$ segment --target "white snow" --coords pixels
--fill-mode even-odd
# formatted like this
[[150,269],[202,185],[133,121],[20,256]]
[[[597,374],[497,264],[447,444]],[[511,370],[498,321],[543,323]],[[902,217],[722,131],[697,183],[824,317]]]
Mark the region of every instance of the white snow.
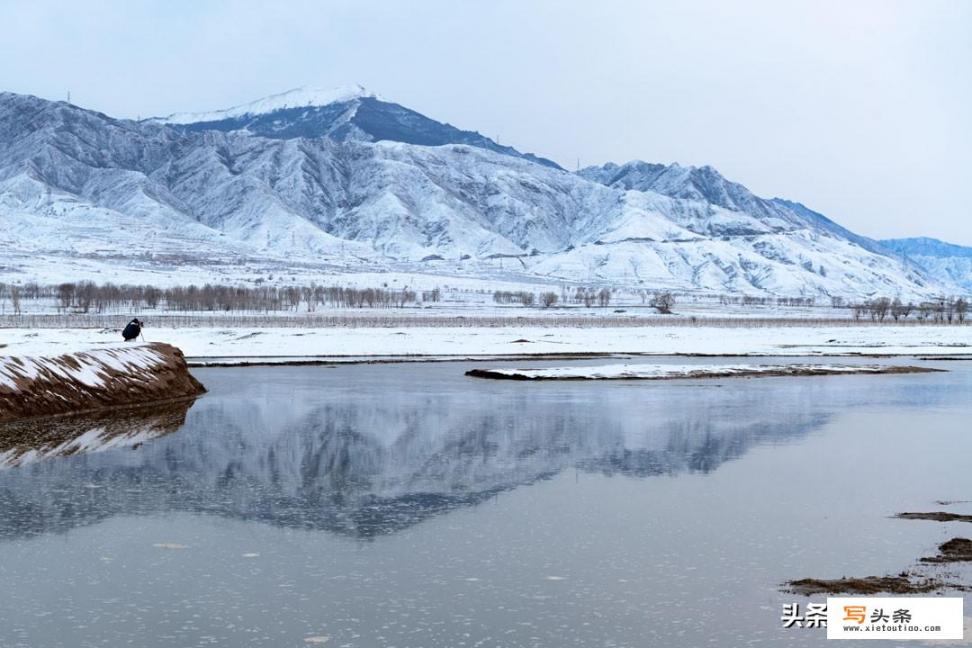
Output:
[[531,379],[549,379],[558,380],[581,379],[600,380],[623,379],[662,379],[737,376],[757,376],[762,374],[808,370],[830,374],[878,373],[886,369],[878,365],[775,364],[667,365],[617,364],[599,366],[551,367],[539,369],[495,368],[483,369],[490,374]]
[[308,87],[301,87],[226,109],[206,112],[193,112],[175,113],[168,116],[147,120],[156,123],[187,124],[216,121],[248,115],[264,114],[283,109],[313,106],[324,106],[334,103],[345,102],[364,97],[379,98],[377,94],[370,92],[360,85],[355,84],[331,89]]
[[[123,372],[145,372],[155,366],[166,362],[165,357],[157,350],[145,345],[133,345],[123,348],[105,348],[76,352],[76,349],[60,348],[56,345],[33,345],[10,346],[0,350],[0,386],[15,390],[18,378],[32,380],[46,373],[54,377],[78,381],[90,387],[104,386],[109,370]],[[78,367],[59,361],[58,356],[73,352],[72,360]],[[82,350],[86,345],[79,345]]]
[[[320,359],[344,359],[388,357],[417,358],[429,356],[486,357],[582,353],[672,355],[676,354],[790,356],[972,355],[972,326],[703,326],[562,327],[554,326],[456,327],[402,326],[398,327],[262,328],[257,326],[216,328],[146,328],[143,332],[148,340],[170,343],[181,349],[192,365],[207,362],[279,362]],[[118,332],[107,329],[0,329],[0,353],[15,355],[52,355],[118,345]]]

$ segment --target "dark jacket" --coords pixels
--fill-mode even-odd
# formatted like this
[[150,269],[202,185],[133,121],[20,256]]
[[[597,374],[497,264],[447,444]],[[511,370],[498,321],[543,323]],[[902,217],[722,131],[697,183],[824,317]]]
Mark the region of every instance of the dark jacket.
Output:
[[129,322],[122,332],[122,335],[125,341],[135,340],[140,335],[141,329],[141,323],[136,319],[134,319],[130,322]]

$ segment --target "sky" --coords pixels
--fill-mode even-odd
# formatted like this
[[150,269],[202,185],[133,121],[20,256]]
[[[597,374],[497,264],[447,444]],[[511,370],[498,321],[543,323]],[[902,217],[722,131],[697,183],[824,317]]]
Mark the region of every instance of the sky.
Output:
[[972,246],[972,0],[745,1],[411,0],[150,1],[122,0],[59,2],[6,0],[0,4],[0,24],[6,25],[0,47],[0,89],[62,100],[117,116],[131,118],[224,108],[300,86],[329,88],[356,83],[429,116],[553,159],[567,168],[631,160],[711,166],[760,195],[798,200],[859,233],[880,238],[924,235]]

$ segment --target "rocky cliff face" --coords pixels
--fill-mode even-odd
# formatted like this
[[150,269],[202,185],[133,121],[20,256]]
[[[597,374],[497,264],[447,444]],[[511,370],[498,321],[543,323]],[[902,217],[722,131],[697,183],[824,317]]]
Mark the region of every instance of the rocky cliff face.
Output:
[[124,406],[136,406],[196,396],[205,392],[205,388],[190,374],[181,350],[167,344],[153,343],[145,345],[100,349],[51,357],[30,357],[0,356],[0,422],[21,418],[77,412]]

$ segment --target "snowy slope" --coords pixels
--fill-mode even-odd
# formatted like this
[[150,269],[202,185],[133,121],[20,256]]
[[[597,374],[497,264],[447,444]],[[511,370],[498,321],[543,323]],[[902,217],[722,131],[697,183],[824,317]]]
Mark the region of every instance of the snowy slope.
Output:
[[[173,117],[189,125],[120,120],[63,103],[7,93],[0,95],[0,280],[49,277],[52,263],[72,268],[69,279],[85,278],[89,261],[129,268],[136,265],[166,272],[193,267],[199,282],[241,274],[245,265],[284,271],[297,266],[342,271],[407,270],[454,274],[536,282],[590,282],[633,287],[791,295],[926,295],[944,291],[941,283],[928,280],[919,268],[797,204],[759,198],[711,170],[635,163],[571,173],[485,144],[449,143],[430,145],[373,136],[298,135],[310,122],[286,112],[316,110],[319,102],[350,97],[359,116],[371,100],[386,105],[364,90],[353,88],[336,94],[290,93],[216,114]],[[429,120],[407,121],[396,107],[379,122],[360,121],[358,126],[392,128],[411,123],[410,137],[426,132]],[[280,119],[275,136],[267,136],[251,121],[241,129],[223,123],[255,117]]]
[[916,238],[892,239],[879,241],[884,247],[906,257],[920,267],[931,277],[942,283],[953,283],[968,292],[972,290],[972,248],[951,244],[933,238],[920,237]]
[[740,235],[770,231],[783,231],[794,228],[808,228],[824,231],[853,242],[868,250],[880,253],[886,252],[875,241],[855,234],[799,203],[778,198],[766,199],[756,196],[742,185],[729,181],[710,166],[696,167],[685,167],[676,163],[669,165],[653,164],[640,161],[633,161],[622,165],[609,163],[599,167],[589,167],[578,171],[581,176],[606,185],[630,190],[651,191],[675,198],[702,202],[723,208],[737,218],[727,220],[706,219],[695,224],[695,231],[711,235]]

